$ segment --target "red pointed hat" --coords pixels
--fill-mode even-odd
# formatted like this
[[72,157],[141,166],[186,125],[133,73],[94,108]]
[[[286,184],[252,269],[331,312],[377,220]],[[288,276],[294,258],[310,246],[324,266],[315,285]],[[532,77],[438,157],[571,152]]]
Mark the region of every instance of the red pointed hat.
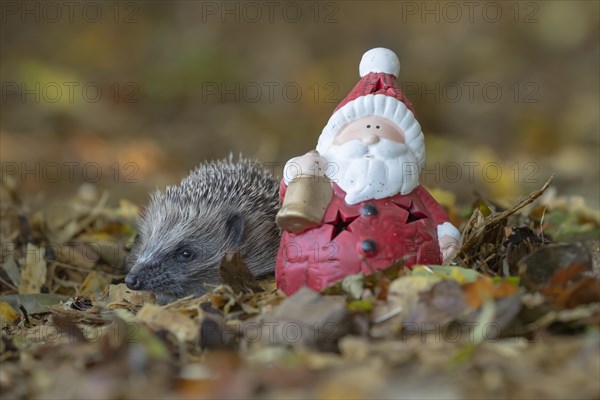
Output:
[[411,104],[402,92],[396,81],[400,70],[400,63],[395,53],[390,50],[382,48],[376,48],[368,51],[363,56],[359,66],[359,71],[361,78],[344,100],[336,107],[335,112],[349,102],[361,96],[372,94],[382,94],[393,97],[399,101],[403,102],[414,115],[414,110]]
[[375,115],[389,119],[403,130],[407,145],[413,150],[420,166],[424,161],[424,140],[421,128],[415,117],[413,107],[398,85],[396,80],[400,70],[400,61],[393,51],[383,48],[375,48],[368,51],[363,55],[359,67],[360,80],[342,102],[337,106],[319,138],[317,149],[329,146],[332,142],[337,132],[346,124],[362,117],[370,115]]

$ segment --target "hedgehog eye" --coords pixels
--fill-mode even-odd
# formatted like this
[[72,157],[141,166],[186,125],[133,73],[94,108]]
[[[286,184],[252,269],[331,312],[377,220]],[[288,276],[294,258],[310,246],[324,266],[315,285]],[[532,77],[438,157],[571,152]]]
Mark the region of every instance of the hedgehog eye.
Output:
[[192,251],[188,249],[183,249],[178,253],[177,258],[180,261],[188,261],[192,259],[194,255]]

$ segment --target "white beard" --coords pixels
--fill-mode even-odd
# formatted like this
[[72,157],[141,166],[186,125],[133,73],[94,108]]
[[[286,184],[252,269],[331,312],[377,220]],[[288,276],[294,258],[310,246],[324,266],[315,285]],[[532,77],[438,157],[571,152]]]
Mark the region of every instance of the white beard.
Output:
[[339,185],[346,193],[345,201],[349,204],[355,204],[367,200],[386,198],[398,194],[408,194],[419,185],[419,167],[413,151],[406,145],[381,138],[378,143],[367,146],[358,140],[353,140],[341,145],[332,144],[321,150],[321,154],[329,163],[324,174]]

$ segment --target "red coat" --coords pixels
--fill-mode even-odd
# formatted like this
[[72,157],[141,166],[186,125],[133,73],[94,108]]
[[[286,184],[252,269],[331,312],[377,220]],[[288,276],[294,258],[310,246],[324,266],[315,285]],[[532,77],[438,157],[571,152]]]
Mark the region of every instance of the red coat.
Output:
[[[382,199],[365,201],[349,206],[344,200],[346,193],[334,182],[332,198],[325,212],[324,220],[321,226],[296,234],[284,230],[280,244],[276,265],[276,285],[289,295],[305,285],[318,291],[347,276],[361,272],[368,274],[387,267],[399,260],[405,260],[406,267],[416,264],[440,264],[442,260],[437,237],[437,226],[449,220],[445,211],[421,185],[407,195],[397,195]],[[287,187],[282,180],[280,187],[280,199],[283,200]]]

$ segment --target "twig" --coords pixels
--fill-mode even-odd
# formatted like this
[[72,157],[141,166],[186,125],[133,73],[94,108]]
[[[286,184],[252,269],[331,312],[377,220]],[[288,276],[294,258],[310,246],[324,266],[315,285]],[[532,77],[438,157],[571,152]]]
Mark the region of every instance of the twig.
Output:
[[25,307],[21,304],[19,304],[19,308],[22,313],[23,316],[27,326],[31,326],[31,322],[30,322],[28,313]]
[[5,280],[1,277],[0,278],[0,282],[4,284],[10,288],[16,291],[18,291],[18,288],[9,282]]
[[381,315],[373,320],[374,325],[375,324],[379,324],[399,314],[403,311],[401,306],[399,306]]
[[91,270],[92,269],[81,267],[75,266],[68,264],[63,263],[58,261],[53,261],[52,263],[59,267],[66,268],[64,269],[69,269],[81,272],[90,272]]
[[[479,228],[475,229],[468,235],[468,239],[464,241],[461,247],[461,252],[465,253],[465,249],[471,249],[477,241],[481,239],[481,235],[491,226],[495,225],[512,215],[541,196],[547,189],[553,181],[554,175],[552,175],[546,182],[540,190],[533,192],[510,209],[505,211],[483,223]],[[471,218],[475,215],[474,213]],[[470,220],[468,224],[472,221]]]
[[543,244],[544,242],[544,230],[543,226],[545,215],[547,209],[545,206],[540,220],[540,226],[541,238]]
[[493,218],[485,224],[487,226],[495,224],[502,220],[507,218],[521,209],[534,201],[538,198],[545,192],[552,182],[554,177],[554,173],[546,182],[540,190],[533,192],[519,203],[511,209],[505,211]]

